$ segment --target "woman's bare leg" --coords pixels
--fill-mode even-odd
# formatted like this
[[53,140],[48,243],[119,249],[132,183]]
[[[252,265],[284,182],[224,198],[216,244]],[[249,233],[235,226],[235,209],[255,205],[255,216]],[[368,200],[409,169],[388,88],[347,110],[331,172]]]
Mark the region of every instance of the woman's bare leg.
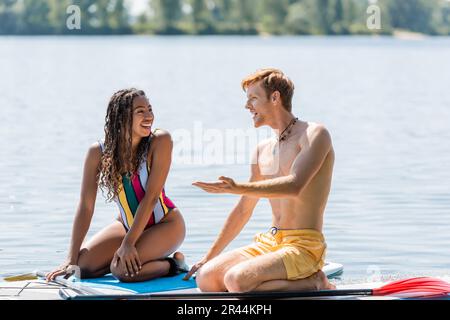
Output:
[[91,278],[100,277],[110,272],[110,264],[116,251],[118,250],[126,234],[126,229],[120,221],[114,221],[113,223],[107,226],[94,235],[80,251],[78,261],[78,265],[81,270],[81,278]]
[[[132,276],[126,275],[127,271],[120,266],[111,266],[111,271],[115,277],[124,282],[134,282],[143,281],[167,275],[169,271],[170,265],[168,261],[164,260],[180,246],[185,236],[185,226],[184,221],[178,209],[174,209],[159,223],[149,228],[143,232],[136,244],[136,248],[142,263],[142,268],[137,275]],[[175,258],[184,259],[184,256],[176,253]]]

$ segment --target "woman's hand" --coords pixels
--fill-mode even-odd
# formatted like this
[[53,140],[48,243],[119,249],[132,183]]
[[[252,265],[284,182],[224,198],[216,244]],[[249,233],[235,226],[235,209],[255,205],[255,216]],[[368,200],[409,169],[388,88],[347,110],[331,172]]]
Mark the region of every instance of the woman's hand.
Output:
[[138,253],[134,245],[131,245],[126,243],[122,243],[121,247],[117,250],[112,261],[114,266],[117,267],[120,265],[126,271],[125,276],[129,276],[133,277],[133,276],[138,274],[142,267],[139,257]]
[[188,273],[183,278],[183,280],[189,280],[193,275],[199,269],[206,263],[209,261],[205,256],[204,258],[203,258],[195,264],[192,267]]
[[48,281],[52,281],[58,276],[62,275],[73,274],[77,268],[78,267],[72,264],[71,264],[69,260],[68,260],[62,264],[54,270],[46,274],[46,280]]

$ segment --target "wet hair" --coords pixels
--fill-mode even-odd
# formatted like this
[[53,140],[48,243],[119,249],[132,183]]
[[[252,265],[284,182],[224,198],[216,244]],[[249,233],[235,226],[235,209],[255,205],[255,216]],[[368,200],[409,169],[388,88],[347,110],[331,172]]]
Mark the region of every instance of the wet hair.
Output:
[[243,90],[246,91],[251,84],[261,81],[261,87],[265,90],[268,100],[273,92],[277,91],[279,92],[283,107],[290,112],[292,109],[292,99],[294,92],[294,84],[281,70],[273,68],[268,68],[264,69],[261,69],[243,79],[241,85]]
[[141,162],[147,154],[150,138],[150,136],[142,139],[138,145],[136,154],[133,157],[132,146],[133,101],[136,97],[145,96],[144,91],[133,88],[120,90],[114,93],[109,102],[105,119],[104,133],[105,133],[104,147],[101,159],[101,166],[99,176],[99,185],[103,193],[106,193],[107,202],[112,200],[119,195],[122,179],[122,175],[132,178],[137,172]]

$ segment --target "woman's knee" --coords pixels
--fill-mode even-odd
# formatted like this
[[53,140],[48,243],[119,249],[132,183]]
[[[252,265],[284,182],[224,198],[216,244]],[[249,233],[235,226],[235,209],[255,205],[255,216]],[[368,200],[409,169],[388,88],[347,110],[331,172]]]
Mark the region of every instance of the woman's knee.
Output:
[[92,260],[92,255],[89,255],[89,249],[83,248],[80,252],[78,257],[78,261],[75,272],[77,276],[83,279],[86,278],[93,278],[100,277],[110,272],[108,265],[101,265],[93,259]]
[[117,267],[114,261],[110,263],[110,270],[113,276],[117,279],[122,282],[133,282],[135,281],[133,277],[127,274],[129,273],[119,265]]
[[94,275],[98,270],[98,268],[89,260],[88,249],[84,248],[80,250],[78,257],[78,262],[77,266],[79,270],[80,278],[92,278]]
[[173,229],[175,232],[178,238],[178,245],[181,245],[185,238],[186,232],[186,227],[184,219],[179,209],[176,208],[172,214],[176,215],[175,219],[171,222],[174,224]]
[[[178,209],[174,209],[174,212],[170,213],[162,222],[145,230],[136,243],[136,248],[143,263],[150,261],[161,259],[170,255],[176,251],[183,243],[186,233],[186,229],[184,221]],[[157,241],[159,245],[154,245]]]

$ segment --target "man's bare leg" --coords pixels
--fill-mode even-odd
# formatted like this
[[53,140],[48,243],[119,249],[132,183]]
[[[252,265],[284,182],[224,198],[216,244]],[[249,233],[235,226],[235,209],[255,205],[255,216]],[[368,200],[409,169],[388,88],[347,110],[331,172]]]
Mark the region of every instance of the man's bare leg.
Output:
[[324,273],[320,271],[308,278],[299,280],[287,280],[287,275],[285,267],[281,257],[278,253],[271,253],[256,257],[240,263],[231,268],[225,275],[224,282],[227,290],[231,292],[266,291],[285,291],[308,290],[315,290],[334,289],[333,285],[329,283]]
[[264,282],[252,290],[255,291],[297,291],[320,290],[332,290],[336,289],[336,286],[330,283],[325,275],[321,270],[307,278],[298,280],[272,280]]
[[198,270],[196,278],[196,281],[199,289],[204,292],[223,292],[228,291],[224,283],[224,278],[227,271],[235,265],[247,260],[250,259],[239,252],[239,249],[224,253],[216,257],[209,261]]

